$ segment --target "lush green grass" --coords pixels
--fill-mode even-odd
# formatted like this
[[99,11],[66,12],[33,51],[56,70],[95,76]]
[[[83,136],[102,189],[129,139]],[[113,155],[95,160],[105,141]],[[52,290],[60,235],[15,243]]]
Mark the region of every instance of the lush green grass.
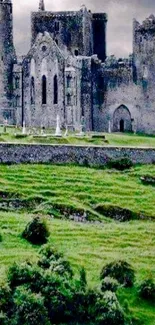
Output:
[[[155,225],[154,219],[155,215],[155,187],[143,185],[140,179],[141,175],[155,175],[155,165],[141,166],[137,166],[128,171],[120,172],[113,170],[103,169],[98,169],[70,166],[38,165],[0,165],[0,207],[4,209],[3,203],[9,201],[10,203],[7,209],[5,205],[6,212],[1,211],[0,226],[0,233],[2,236],[2,242],[0,242],[0,274],[1,280],[4,280],[7,268],[15,261],[22,261],[26,259],[37,260],[38,248],[28,243],[20,236],[26,225],[31,218],[30,213],[27,213],[27,209],[34,213],[38,211],[43,214],[55,213],[54,204],[60,204],[64,206],[71,206],[77,209],[82,208],[91,212],[95,218],[102,218],[103,224],[87,224],[77,223],[65,220],[52,219],[49,215],[48,221],[51,232],[50,243],[55,245],[69,259],[76,271],[81,266],[85,267],[87,271],[90,286],[95,285],[99,285],[99,275],[103,265],[115,259],[123,259],[132,264],[136,272],[136,283],[134,289],[119,289],[119,298],[123,305],[127,299],[132,312],[146,325],[155,325],[155,318],[153,305],[138,298],[137,289],[138,282],[146,276],[151,274],[155,277],[154,259],[155,245],[155,239],[154,235]],[[132,210],[148,217],[146,220],[135,220],[125,223],[119,223],[108,219],[103,216],[96,214],[94,209],[95,204],[105,204],[114,205]],[[28,205],[23,206],[19,214],[15,207],[11,205],[11,199],[18,199],[20,201],[24,200]]]
[[109,142],[110,145],[123,146],[128,146],[141,147],[139,146],[146,147],[155,147],[155,136],[150,136],[134,134],[116,133],[112,133],[114,134],[106,134],[106,137]]
[[[147,217],[155,217],[155,187],[143,185],[140,179],[140,176],[145,175],[155,175],[155,165],[135,167],[128,171],[120,172],[113,170],[103,169],[98,169],[70,166],[36,165],[10,165],[12,166],[0,165],[0,190],[1,196],[0,203],[13,198],[18,198],[26,201],[26,210],[29,204],[30,211],[40,211],[41,213],[50,214],[55,213],[52,208],[55,204],[74,207],[75,209],[82,208],[89,211],[95,215],[95,207],[97,204],[112,205],[123,208],[127,208],[134,212],[138,213]],[[13,209],[11,204],[9,209]]]
[[[101,145],[108,146],[106,145],[115,146],[124,146],[147,147],[155,147],[155,136],[143,135],[134,134],[130,133],[129,134],[123,133],[119,133],[107,134],[109,133],[100,134],[102,138],[92,138],[92,133],[88,133],[83,137],[76,137],[76,132],[70,132],[68,137],[58,138],[49,135],[54,135],[55,130],[49,129],[45,132],[50,136],[46,137],[41,136],[33,137],[32,135],[24,137],[19,138],[14,135],[17,134],[22,134],[22,129],[20,128],[7,127],[7,134],[3,133],[4,129],[0,126],[0,142],[26,143],[32,143],[55,144],[59,144],[92,145]],[[102,137],[104,134],[107,141],[105,142]],[[41,135],[41,130],[39,129],[36,131]],[[63,133],[64,135],[64,130]]]
[[[139,298],[137,294],[137,283],[146,276],[151,274],[155,276],[154,263],[154,251],[155,247],[154,236],[154,223],[143,221],[133,221],[129,223],[122,224],[113,222],[111,223],[106,223],[102,226],[97,225],[83,224],[76,223],[63,220],[49,219],[48,223],[51,231],[50,243],[56,246],[60,251],[64,252],[65,256],[69,259],[76,270],[83,265],[86,269],[90,286],[95,285],[99,285],[99,277],[102,266],[115,259],[124,259],[133,265],[136,272],[136,286],[132,289],[121,289],[119,292],[119,298],[124,305],[124,298],[129,302],[130,307],[135,316],[145,321],[145,325],[153,325],[155,321],[154,309],[152,304],[147,303]],[[3,240],[0,244],[0,258],[1,268],[0,270],[1,280],[4,279],[7,268],[15,261],[19,262],[28,259],[36,261],[37,257],[38,248],[34,247],[21,238],[20,236],[31,216],[24,214],[22,215],[6,213],[1,213],[0,226]]]

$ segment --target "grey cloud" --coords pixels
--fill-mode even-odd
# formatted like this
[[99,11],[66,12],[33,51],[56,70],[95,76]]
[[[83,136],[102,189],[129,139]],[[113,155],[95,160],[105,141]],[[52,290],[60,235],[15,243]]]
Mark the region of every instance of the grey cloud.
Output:
[[[119,57],[128,56],[128,54],[132,52],[132,22],[134,17],[139,21],[143,20],[151,14],[154,13],[155,15],[155,0],[78,0],[74,1],[68,0],[59,0],[55,1],[49,0],[45,0],[46,9],[54,11],[59,10],[78,10],[83,3],[90,9],[95,12],[100,11],[106,12],[108,14],[107,37],[107,48],[108,54],[114,54]],[[14,8],[14,36],[17,53],[22,54],[26,54],[29,49],[30,45],[30,17],[31,11],[35,11],[38,10],[38,6],[39,0],[13,0]]]

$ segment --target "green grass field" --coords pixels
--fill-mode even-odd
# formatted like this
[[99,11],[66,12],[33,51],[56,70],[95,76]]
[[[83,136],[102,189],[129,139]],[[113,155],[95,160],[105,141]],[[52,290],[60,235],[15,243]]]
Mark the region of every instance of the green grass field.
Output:
[[[2,241],[0,244],[0,264],[1,262],[0,275],[1,281],[4,281],[7,269],[14,261],[22,261],[29,259],[36,261],[39,248],[31,245],[21,238],[21,233],[34,213],[48,214],[48,221],[51,232],[49,241],[65,254],[72,264],[76,271],[81,265],[86,268],[88,280],[90,286],[99,286],[99,276],[102,266],[115,259],[124,259],[133,265],[136,273],[136,282],[134,288],[130,289],[120,289],[118,295],[123,305],[127,299],[130,309],[134,315],[140,319],[140,324],[151,325],[155,324],[154,305],[138,298],[137,289],[138,283],[148,275],[153,275],[155,278],[154,258],[155,252],[155,235],[154,237],[155,224],[154,220],[155,214],[155,187],[141,184],[140,176],[146,175],[155,176],[155,165],[141,166],[137,166],[128,171],[120,172],[114,170],[104,169],[104,170],[70,166],[38,165],[12,165],[10,166],[0,165],[0,207],[1,211],[0,226],[0,232],[2,236]],[[107,204],[129,209],[145,216],[145,220],[131,220],[130,222],[120,223],[96,213],[94,205],[99,204]],[[58,216],[55,205],[66,207],[74,207],[75,210],[82,209],[90,212],[95,219],[101,218],[102,224],[88,223],[84,224],[57,218],[51,218],[50,215],[54,214]],[[12,205],[15,200],[17,201],[17,206]],[[23,205],[19,206],[22,201]]]
[[147,186],[142,184],[140,177],[144,175],[155,175],[155,165],[141,166],[134,167],[128,171],[120,172],[109,169],[98,169],[70,166],[36,165],[10,165],[12,166],[0,165],[0,207],[6,209],[4,204],[10,203],[8,209],[13,210],[11,202],[17,199],[22,206],[26,205],[25,211],[37,211],[46,214],[55,214],[56,211],[52,208],[56,205],[72,207],[76,209],[84,209],[89,211],[96,216],[95,206],[98,204],[126,208],[143,216],[155,218],[155,191],[153,186]]
[[[3,127],[0,127],[0,142],[4,142],[9,143],[7,142],[20,143],[28,143],[63,144],[87,145],[119,146],[123,146],[146,147],[155,147],[155,136],[133,134],[131,133],[114,133],[112,134],[104,133],[106,139],[106,143],[102,137],[103,134],[98,134],[98,136],[101,135],[101,137],[96,138],[92,138],[92,133],[88,133],[83,137],[76,137],[76,132],[70,132],[68,137],[57,138],[49,135],[54,135],[55,131],[56,130],[50,129],[45,132],[50,136],[46,137],[42,136],[33,137],[32,135],[28,136],[18,136],[23,133],[21,128],[7,127],[6,134],[3,131]],[[37,131],[40,135],[42,131],[38,129]],[[19,135],[16,137],[15,134]],[[63,133],[64,135],[64,130]]]

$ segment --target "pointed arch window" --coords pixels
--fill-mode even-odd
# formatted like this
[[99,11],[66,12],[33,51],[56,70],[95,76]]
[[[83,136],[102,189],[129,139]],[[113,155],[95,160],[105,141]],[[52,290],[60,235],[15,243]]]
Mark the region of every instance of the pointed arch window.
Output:
[[34,105],[35,103],[35,80],[33,76],[32,75],[31,80],[30,95],[31,101],[31,105]]
[[58,104],[58,79],[56,74],[54,77],[54,104]]
[[43,75],[42,78],[42,104],[46,105],[47,103],[47,79],[45,75]]

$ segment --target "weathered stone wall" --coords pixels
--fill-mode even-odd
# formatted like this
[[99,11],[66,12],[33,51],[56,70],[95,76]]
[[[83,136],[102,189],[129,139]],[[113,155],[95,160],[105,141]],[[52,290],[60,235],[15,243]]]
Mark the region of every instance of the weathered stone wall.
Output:
[[144,164],[148,164],[155,163],[155,148],[149,149],[145,148],[111,147],[103,147],[95,146],[91,147],[83,146],[57,145],[43,145],[9,144],[0,144],[0,163],[39,163],[68,164],[72,163],[74,164],[96,166],[104,166],[109,160],[114,159],[118,159],[123,157],[127,157],[131,159],[134,164],[139,163]]
[[[155,100],[154,96],[155,80],[153,85],[153,81],[148,83],[148,85],[144,84],[144,80],[136,82],[133,77],[134,73],[134,68],[131,56],[128,60],[124,59],[116,60],[114,56],[112,56],[106,59],[105,65],[104,67],[102,63],[100,66],[100,73],[103,77],[105,85],[106,85],[104,99],[100,106],[99,103],[99,99],[94,92],[93,94],[93,98],[98,100],[94,100],[93,115],[93,129],[96,131],[109,131],[109,122],[110,124],[110,128],[112,132],[121,131],[120,126],[120,121],[122,120],[125,126],[124,131],[132,130],[134,132],[153,134],[155,134]],[[120,111],[120,107],[125,107],[116,122],[116,111]],[[125,111],[129,110],[128,111],[130,116],[130,123],[128,123],[129,121],[125,116]],[[97,77],[97,68],[94,73],[95,77]],[[99,85],[95,82],[99,91]],[[130,124],[131,127],[126,126]],[[103,87],[104,90],[104,84]]]

